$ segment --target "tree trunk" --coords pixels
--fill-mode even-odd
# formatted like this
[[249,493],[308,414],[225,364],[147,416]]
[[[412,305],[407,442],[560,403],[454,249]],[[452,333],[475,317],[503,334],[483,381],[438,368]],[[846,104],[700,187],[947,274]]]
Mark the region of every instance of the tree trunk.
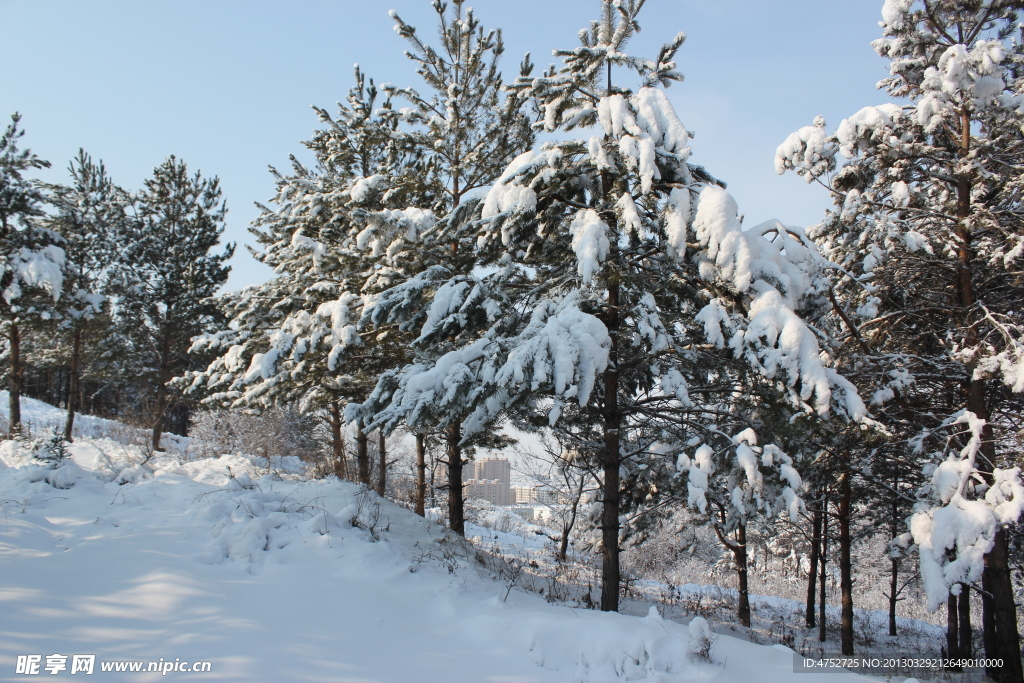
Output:
[[748,558],[746,532],[745,525],[741,523],[737,529],[736,544],[733,548],[736,563],[738,578],[738,618],[742,626],[750,628],[751,623],[751,613],[749,601],[748,582]]
[[379,466],[377,485],[376,489],[379,495],[384,496],[386,491],[387,476],[386,445],[386,441],[384,433],[378,429],[378,444]]
[[889,636],[897,636],[897,617],[896,613],[898,584],[898,573],[900,560],[897,558],[891,558],[891,567],[889,605],[888,621],[889,627]]
[[76,326],[74,331],[69,375],[68,380],[67,407],[67,414],[64,437],[68,442],[73,442],[73,428],[78,399],[79,389],[80,360],[82,332],[80,326]]
[[167,385],[172,378],[170,363],[171,342],[170,337],[165,337],[162,343],[160,363],[155,403],[156,414],[153,427],[151,446],[153,451],[159,451],[167,413],[170,407]]
[[995,629],[993,648],[993,653],[989,653],[989,645],[986,641],[986,658],[1002,658],[1003,667],[987,674],[1000,683],[1021,683],[1024,679],[1020,654],[1019,635],[1017,629],[1016,608],[1008,561],[1008,547],[1005,529],[999,528],[995,536],[993,549],[985,556],[985,566],[984,573],[991,576],[989,584],[992,591],[992,599],[993,621]]
[[[983,645],[986,657],[994,656],[990,649],[996,641],[995,608],[993,604],[993,590],[991,582],[991,577],[988,573],[983,571],[982,578],[982,605]],[[997,680],[998,670],[992,667],[986,667],[986,673],[992,680]]]
[[20,332],[17,324],[12,322],[10,326],[10,365],[9,418],[9,433],[13,435],[21,432],[21,422],[20,399],[22,387],[22,367],[20,355]]
[[813,511],[812,534],[810,557],[810,565],[807,588],[805,623],[808,628],[814,628],[816,624],[815,612],[816,604],[816,589],[822,529],[822,513],[820,508]]
[[[992,599],[983,600],[983,615],[986,659],[1002,661],[1002,667],[986,669],[990,678],[1001,683],[1024,683],[1020,652],[1020,644],[1012,582],[1008,560],[1008,549],[1005,529],[998,528],[993,547],[985,557],[983,580]],[[964,345],[969,348],[980,343],[975,317],[977,313],[977,303],[973,287],[973,237],[971,229],[973,170],[959,171],[957,193],[957,287],[961,314],[960,327],[965,330]],[[990,474],[995,466],[996,455],[994,435],[989,418],[986,380],[974,377],[974,363],[969,363],[966,368],[966,408],[985,421],[977,467],[983,473]],[[965,105],[959,112],[960,153],[963,159],[969,159],[971,152],[971,121],[970,112]]]
[[847,472],[842,475],[841,486],[841,497],[839,507],[840,549],[841,617],[840,629],[842,654],[849,656],[854,654],[853,594],[852,564],[851,559],[851,539],[850,526],[852,491],[851,474]]
[[415,508],[415,513],[425,518],[426,480],[425,433],[420,432],[416,434],[416,450],[417,460],[416,464],[417,480]]
[[341,479],[348,479],[347,466],[343,433],[343,427],[339,403],[332,400],[330,410],[330,422],[332,442],[332,454],[334,475]]
[[463,474],[463,464],[461,456],[461,422],[457,421],[446,427],[446,441],[448,462],[449,508],[449,528],[460,536],[465,536]]
[[822,508],[822,531],[820,557],[819,614],[818,618],[819,638],[819,642],[825,642],[827,638],[826,621],[826,568],[828,556],[828,501],[827,496],[823,499]]
[[[947,659],[957,659],[960,657],[959,636],[957,601],[956,597],[950,592],[947,598],[947,621],[945,654]],[[952,670],[959,670],[959,668],[953,667],[946,667]]]
[[[1002,660],[1002,667],[986,669],[987,676],[1000,683],[1024,683],[1024,672],[1021,665],[1020,648],[1014,593],[1008,559],[1008,548],[1005,529],[999,527],[996,533],[993,546],[984,559],[983,588],[992,598],[983,600],[983,615],[985,655],[988,660]],[[985,381],[972,378],[967,383],[967,409],[986,422],[982,430],[982,442],[976,463],[977,469],[989,480],[995,465],[996,456],[994,434],[989,420]]]
[[563,524],[563,531],[556,557],[559,562],[565,562],[567,558],[567,553],[571,531],[574,527],[578,512],[578,507],[588,476],[581,473],[579,485],[570,507],[570,515],[567,523]]
[[369,487],[371,483],[370,480],[370,467],[368,451],[368,437],[361,427],[357,425],[357,435],[356,439],[357,447],[356,455],[358,471],[359,483]]
[[[896,611],[899,591],[898,580],[900,558],[891,556],[890,591],[888,598],[889,602],[889,612],[888,616],[889,636],[897,636],[897,626]],[[899,503],[895,494],[892,499],[890,519],[890,537],[895,538],[899,535],[898,531],[902,521],[899,517]],[[899,480],[897,476],[892,483],[893,491],[898,490]]]
[[959,645],[959,654],[961,658],[973,658],[973,637],[970,613],[970,589],[969,585],[961,583],[960,586],[961,590],[958,599]]
[[605,323],[611,337],[611,346],[607,368],[604,374],[604,449],[602,456],[603,473],[602,496],[602,548],[601,611],[618,611],[620,579],[619,550],[620,480],[620,436],[621,416],[618,404],[617,333],[618,323],[618,282],[610,281],[608,287],[608,310]]

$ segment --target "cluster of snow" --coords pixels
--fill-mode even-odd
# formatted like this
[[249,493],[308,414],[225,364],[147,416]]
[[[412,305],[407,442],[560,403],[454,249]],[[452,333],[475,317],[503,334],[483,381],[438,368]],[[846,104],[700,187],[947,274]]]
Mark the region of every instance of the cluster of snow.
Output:
[[20,248],[9,255],[6,263],[0,263],[0,277],[4,277],[9,272],[11,276],[10,284],[3,290],[2,296],[9,305],[23,294],[23,286],[42,289],[50,294],[55,302],[60,298],[63,282],[63,272],[66,262],[65,253],[60,247],[49,245],[39,249]]
[[[679,163],[689,158],[690,150],[688,146],[690,135],[678,118],[673,107],[662,90],[651,87],[644,87],[628,99],[619,94],[607,95],[600,99],[597,109],[599,120],[606,136],[617,141],[618,150],[628,169],[636,172],[641,180],[641,189],[645,194],[651,191],[653,181],[661,178],[655,159],[659,153],[674,156]],[[609,163],[599,140],[592,139],[590,146],[595,165],[599,168],[608,167]]]
[[606,369],[611,345],[611,340],[603,323],[594,316],[580,311],[574,297],[570,296],[557,303],[545,300],[535,307],[530,323],[521,334],[506,362],[496,374],[497,385],[515,388],[527,382],[533,391],[548,386],[557,397],[576,400],[582,407],[587,404],[598,377]]
[[[512,161],[486,194],[481,211],[481,217],[486,219],[507,213],[511,214],[528,213],[536,208],[537,193],[527,184],[521,183],[522,179],[538,168],[554,167],[561,157],[561,150],[556,147],[536,151],[532,150],[523,153]],[[502,243],[508,244],[507,235]]]
[[996,469],[992,472],[992,485],[985,485],[977,469],[986,421],[965,410],[949,421],[950,426],[966,425],[969,438],[965,446],[936,465],[930,466],[930,486],[924,490],[929,497],[918,503],[910,520],[910,535],[918,548],[922,579],[931,611],[946,600],[951,589],[959,593],[958,583],[972,583],[980,580],[984,565],[984,555],[992,549],[998,526],[1016,523],[1024,510],[1024,488],[1020,480],[1020,468]]
[[837,148],[825,129],[825,120],[821,117],[817,117],[813,125],[803,127],[788,136],[786,140],[777,148],[775,155],[775,171],[780,175],[792,169],[809,183],[822,174],[834,168],[834,156]]
[[[713,299],[697,316],[704,325],[706,337],[718,347],[729,346],[743,355],[768,377],[786,376],[793,399],[800,404],[813,403],[813,409],[824,416],[835,402],[847,416],[860,420],[866,415],[866,409],[852,385],[824,364],[816,335],[794,310],[813,284],[807,269],[814,267],[813,246],[805,238],[799,242],[787,235],[803,233],[772,221],[749,231],[742,231],[735,201],[722,187],[710,186],[701,191],[693,227],[702,249],[697,256],[701,261],[702,278],[724,282],[733,292],[750,296],[745,326],[736,325],[720,299]],[[769,232],[779,233],[781,240],[769,240],[763,236]]]
[[[772,443],[758,448],[756,433],[748,428],[733,436],[729,446],[718,454],[710,445],[696,441],[692,460],[684,451],[679,455],[676,465],[678,472],[687,474],[688,506],[706,514],[709,493],[715,486],[724,488],[716,497],[729,503],[729,519],[745,520],[756,510],[764,511],[768,517],[786,510],[791,521],[796,522],[803,507],[799,494],[803,484],[790,456]],[[726,461],[716,465],[716,456]],[[714,477],[720,472],[724,475],[720,480]]]
[[591,209],[583,209],[577,213],[569,228],[572,235],[572,247],[576,255],[577,263],[577,271],[584,284],[591,284],[596,273],[606,257],[609,249],[608,226],[600,217],[597,212]]

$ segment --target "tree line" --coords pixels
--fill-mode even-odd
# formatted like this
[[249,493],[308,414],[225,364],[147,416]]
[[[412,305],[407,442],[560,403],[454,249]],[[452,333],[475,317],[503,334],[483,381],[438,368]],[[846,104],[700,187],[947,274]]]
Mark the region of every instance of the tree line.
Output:
[[[259,246],[253,254],[276,272],[269,282],[217,296],[232,248],[213,256],[224,213],[218,188],[170,157],[137,194],[120,191],[84,153],[72,163],[69,186],[41,188],[20,175],[44,162],[15,149],[17,118],[3,141],[4,317],[9,348],[13,427],[24,337],[54,349],[70,388],[93,376],[146,378],[132,389],[149,401],[154,448],[174,405],[192,401],[213,408],[259,411],[281,406],[325,417],[331,428],[333,473],[384,490],[387,436],[399,427],[417,437],[417,512],[424,513],[427,445],[443,445],[450,528],[463,534],[462,466],[475,448],[507,444],[506,427],[546,434],[570,454],[561,467],[591,473],[600,488],[592,512],[602,560],[601,610],[619,609],[621,546],[642,539],[684,505],[711,527],[734,561],[740,589],[738,620],[749,626],[747,525],[785,517],[810,543],[806,625],[824,627],[825,563],[840,566],[842,651],[854,653],[852,545],[860,525],[886,530],[890,544],[890,632],[895,632],[897,603],[913,560],[932,609],[947,604],[947,656],[972,655],[971,593],[982,602],[984,652],[1004,663],[987,671],[996,681],[1022,681],[1012,565],[1024,492],[1016,463],[1024,372],[1021,185],[1024,63],[1015,0],[886,0],[877,52],[890,61],[890,76],[879,85],[897,101],[857,111],[832,132],[820,117],[779,145],[775,168],[821,185],[836,205],[807,231],[775,220],[749,227],[723,181],[691,159],[690,137],[663,90],[681,77],[674,57],[686,37],[679,33],[651,60],[628,54],[643,0],[601,1],[601,15],[540,75],[527,56],[509,83],[498,70],[503,40],[459,0],[435,3],[439,44],[431,45],[393,11],[392,17],[426,90],[376,84],[361,71],[336,114],[316,107],[321,126],[305,145],[317,163],[273,172],[276,191],[251,228]],[[372,481],[370,435],[377,432],[378,481]],[[344,426],[356,429],[354,462],[345,451]],[[69,437],[76,402],[68,391]]]
[[103,164],[82,151],[69,163],[67,184],[42,184],[25,177],[26,171],[50,166],[28,149],[21,149],[20,115],[15,113],[0,142],[0,216],[3,301],[0,305],[9,395],[9,432],[22,431],[21,396],[25,392],[67,408],[63,437],[72,441],[75,415],[85,405],[90,411],[139,423],[151,431],[151,446],[158,449],[167,424],[183,434],[188,410],[170,380],[204,361],[187,353],[193,337],[223,325],[226,320],[210,299],[227,279],[234,246],[229,244],[219,254],[212,251],[223,233],[226,208],[217,179],[189,173],[186,164],[172,155],[157,167],[138,192],[129,192],[113,182]]

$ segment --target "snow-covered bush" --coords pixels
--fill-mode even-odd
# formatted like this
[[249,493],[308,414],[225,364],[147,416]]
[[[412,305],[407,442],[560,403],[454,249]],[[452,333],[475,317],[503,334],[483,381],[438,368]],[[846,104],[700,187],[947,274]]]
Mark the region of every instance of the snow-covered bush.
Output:
[[712,652],[718,637],[713,634],[707,621],[703,617],[694,616],[689,625],[689,632],[691,637],[691,641],[689,647],[692,654],[696,659],[707,662],[712,662]]
[[218,457],[224,454],[249,455],[260,458],[268,469],[279,466],[282,458],[294,456],[308,462],[320,460],[322,447],[314,437],[315,423],[313,419],[285,409],[273,408],[256,414],[224,410],[212,410],[199,413],[194,417],[190,431],[189,455],[194,458]]

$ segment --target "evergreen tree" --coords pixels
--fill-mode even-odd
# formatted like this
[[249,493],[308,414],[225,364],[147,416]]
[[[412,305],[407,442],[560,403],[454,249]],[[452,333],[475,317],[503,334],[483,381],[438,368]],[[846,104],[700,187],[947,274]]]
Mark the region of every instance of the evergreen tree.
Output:
[[[845,274],[836,306],[857,349],[859,382],[871,387],[880,418],[925,465],[926,483],[910,525],[931,609],[962,591],[960,586],[981,582],[986,656],[1004,664],[987,672],[998,681],[1022,681],[1018,632],[1007,554],[1007,526],[1016,523],[1024,502],[1011,434],[1016,433],[1024,379],[1024,329],[1019,301],[1024,297],[1019,271],[1023,248],[1020,160],[1024,147],[1022,93],[1024,50],[1017,36],[1020,2],[1008,0],[887,0],[882,10],[883,37],[872,44],[890,63],[890,77],[880,83],[891,95],[910,102],[863,108],[829,134],[821,121],[797,131],[778,149],[777,170],[792,169],[829,187],[837,203],[815,235]],[[833,177],[837,152],[849,160]]]
[[[437,215],[465,216],[463,199],[475,190],[492,184],[510,161],[533,144],[531,120],[524,112],[525,100],[507,94],[497,65],[504,50],[501,30],[486,30],[463,0],[448,3],[436,0],[431,4],[438,16],[439,49],[422,42],[414,28],[392,11],[397,31],[413,48],[406,53],[417,65],[417,72],[432,90],[425,96],[413,89],[396,91],[412,103],[417,114],[411,121],[422,125],[415,139],[423,152],[429,176],[444,191],[433,208]],[[444,220],[420,243],[421,287],[402,291],[416,291],[416,301],[421,302],[432,287],[452,276],[467,278],[478,258],[475,231],[467,230],[463,219]],[[444,424],[448,478],[449,527],[457,533],[464,534],[463,485],[464,446],[461,421],[439,417],[422,423],[414,432],[420,440],[427,429]],[[416,365],[432,362],[462,341],[456,328],[449,328],[450,335],[426,340],[422,335],[416,339]],[[400,308],[390,308],[387,323],[410,331],[432,314],[425,307],[406,300]],[[352,416],[373,415],[381,406],[368,404]],[[519,67],[522,78],[533,70],[528,54]],[[374,313],[373,324],[383,325],[383,318]],[[364,325],[372,320],[364,316]]]
[[8,342],[9,374],[9,410],[10,428],[13,433],[21,428],[20,402],[23,368],[21,347],[23,328],[40,320],[53,320],[56,316],[54,305],[60,296],[64,278],[65,256],[59,236],[39,224],[38,219],[44,212],[45,197],[38,184],[23,175],[27,170],[49,167],[49,162],[40,159],[27,149],[19,150],[17,146],[25,131],[18,129],[20,115],[15,113],[10,124],[0,138],[0,313]]
[[[783,393],[796,410],[823,415],[834,405],[858,420],[865,412],[852,386],[821,363],[816,336],[794,311],[813,291],[811,247],[799,234],[772,223],[743,232],[734,200],[701,168],[688,163],[690,137],[658,85],[680,79],[672,58],[683,39],[682,33],[651,62],[625,54],[624,43],[637,30],[636,15],[642,3],[603,1],[602,18],[581,34],[582,46],[560,53],[566,66],[536,79],[520,79],[515,88],[539,102],[547,129],[600,126],[590,139],[553,142],[515,158],[482,200],[466,202],[439,223],[439,231],[476,232],[477,261],[452,277],[434,269],[381,294],[363,317],[380,325],[402,317],[409,301],[430,300],[419,319],[417,343],[446,352],[382,377],[366,406],[372,406],[371,426],[437,424],[461,426],[464,440],[489,428],[511,409],[526,405],[557,423],[565,403],[575,402],[601,424],[602,516],[602,610],[618,609],[620,524],[623,497],[636,495],[622,486],[642,481],[651,461],[674,462],[679,445],[659,443],[658,419],[686,420],[688,411],[701,412],[693,397],[715,389],[719,367],[733,355],[784,386]],[[638,72],[642,86],[634,92],[611,85],[613,66]]]
[[206,179],[198,172],[190,176],[184,162],[171,155],[156,168],[134,200],[135,217],[116,238],[125,246],[124,265],[113,286],[119,297],[116,313],[125,336],[130,339],[141,376],[149,383],[152,447],[158,450],[168,415],[179,401],[178,391],[170,381],[193,365],[187,353],[193,338],[223,324],[219,312],[211,299],[227,278],[230,267],[223,264],[233,255],[234,245],[229,243],[221,254],[211,253],[223,233],[226,210],[217,178]]
[[[318,168],[308,169],[293,158],[292,174],[284,175],[272,169],[278,186],[273,208],[264,207],[251,230],[264,248],[254,256],[276,270],[271,281],[220,297],[220,305],[230,322],[225,328],[197,340],[192,350],[218,354],[208,367],[183,378],[190,391],[204,394],[206,403],[225,406],[265,408],[274,405],[295,405],[304,413],[320,410],[341,411],[338,404],[362,400],[376,381],[378,374],[403,358],[401,334],[360,334],[356,326],[364,300],[380,289],[409,276],[418,267],[414,247],[421,233],[434,224],[433,212],[416,207],[435,203],[440,189],[424,179],[422,155],[399,127],[403,120],[388,97],[379,103],[377,87],[356,67],[356,83],[334,119],[323,109],[315,109],[324,126],[306,145],[316,156]],[[357,433],[357,458],[360,482],[371,484],[366,432]],[[340,456],[341,425],[339,416],[333,426],[335,449]]]
[[53,212],[46,223],[62,237],[67,261],[66,293],[62,301],[60,322],[51,346],[39,360],[68,367],[67,417],[63,434],[67,442],[73,439],[73,426],[79,398],[81,379],[93,372],[107,373],[103,367],[117,363],[115,356],[125,351],[114,336],[106,292],[123,262],[123,247],[114,239],[126,227],[129,196],[110,179],[102,162],[96,163],[81,149],[69,168],[71,183],[48,186]]
[[[228,303],[234,321],[229,329],[196,343],[196,350],[209,349],[222,354],[203,374],[184,379],[193,390],[211,392],[208,400],[244,404],[296,401],[309,410],[363,401],[384,371],[405,364],[410,322],[396,319],[377,331],[356,326],[365,308],[382,291],[421,275],[430,283],[464,269],[473,259],[472,236],[453,233],[436,224],[436,215],[460,204],[466,193],[492,182],[506,163],[528,145],[531,134],[518,99],[505,97],[497,60],[503,50],[499,31],[485,31],[473,14],[460,2],[433,4],[440,21],[441,49],[422,44],[414,28],[394,15],[399,33],[413,44],[412,57],[432,94],[388,87],[380,104],[377,89],[357,69],[357,84],[335,119],[317,110],[326,127],[306,145],[317,155],[318,169],[308,170],[296,162],[291,176],[278,176],[277,208],[265,209],[257,225],[264,250],[258,257],[274,267],[279,276],[266,286],[253,288]],[[451,520],[461,530],[461,439],[449,437],[450,489],[455,511]],[[366,431],[361,425],[356,439],[361,481],[370,484]],[[419,298],[405,302],[409,319],[424,315]],[[413,106],[395,110],[392,98],[407,98]],[[422,347],[416,353],[430,355],[437,349]]]

